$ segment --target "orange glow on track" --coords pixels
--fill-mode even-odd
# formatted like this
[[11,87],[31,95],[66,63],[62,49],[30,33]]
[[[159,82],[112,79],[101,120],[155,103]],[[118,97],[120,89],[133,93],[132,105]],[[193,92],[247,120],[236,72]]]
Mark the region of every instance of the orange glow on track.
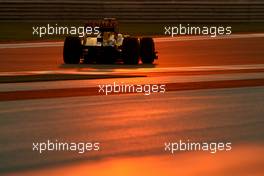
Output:
[[262,145],[241,145],[239,146],[235,146],[232,152],[223,152],[215,154],[211,154],[204,152],[184,152],[170,156],[142,157],[119,158],[90,162],[85,162],[68,166],[67,165],[57,168],[49,168],[36,171],[26,172],[19,174],[14,173],[13,175],[21,175],[25,174],[29,176],[42,175],[57,175],[72,176],[70,175],[83,176],[91,175],[98,176],[133,176],[137,175],[152,176],[161,176],[159,175],[172,176],[178,175],[185,176],[210,175],[218,176],[229,175],[238,175],[242,176],[249,175],[260,176],[264,174],[264,169],[262,165],[264,162],[264,150]]

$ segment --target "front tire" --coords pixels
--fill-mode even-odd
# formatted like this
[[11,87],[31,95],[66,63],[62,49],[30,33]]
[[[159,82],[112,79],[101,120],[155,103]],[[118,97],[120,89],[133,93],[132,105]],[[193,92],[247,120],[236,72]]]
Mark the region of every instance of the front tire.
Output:
[[67,36],[64,42],[63,55],[64,63],[67,64],[78,64],[80,63],[80,59],[82,50],[81,41],[79,37],[77,37]]

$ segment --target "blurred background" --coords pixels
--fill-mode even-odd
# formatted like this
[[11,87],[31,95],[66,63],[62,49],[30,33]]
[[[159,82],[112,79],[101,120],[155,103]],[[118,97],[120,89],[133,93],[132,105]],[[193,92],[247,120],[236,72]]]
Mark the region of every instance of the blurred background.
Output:
[[[0,0],[0,23],[1,27],[0,32],[1,33],[0,40],[28,39],[32,39],[32,26],[39,24],[55,23],[71,25],[79,25],[84,23],[84,21],[92,19],[101,19],[105,17],[113,17],[118,19],[121,25],[120,28],[121,32],[125,32],[137,35],[160,35],[164,32],[162,26],[170,24],[181,23],[190,23],[198,25],[231,25],[233,28],[233,32],[261,32],[264,28],[264,2],[261,0],[201,0],[173,0],[169,1],[151,0],[136,1],[128,0],[106,0],[102,1],[88,0],[80,0],[76,1],[72,0]],[[15,30],[19,25],[20,31]]]

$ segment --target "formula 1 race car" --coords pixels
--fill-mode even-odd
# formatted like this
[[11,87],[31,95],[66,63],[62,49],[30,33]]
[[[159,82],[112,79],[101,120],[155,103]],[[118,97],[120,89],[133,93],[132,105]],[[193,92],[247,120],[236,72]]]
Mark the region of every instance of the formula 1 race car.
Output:
[[94,34],[90,35],[86,34],[82,37],[67,36],[64,42],[63,55],[65,65],[66,64],[79,64],[81,60],[85,63],[110,64],[113,64],[119,61],[123,62],[125,64],[138,64],[140,59],[142,63],[148,64],[152,64],[157,57],[157,53],[155,49],[153,38],[147,37],[137,38],[122,34],[118,32],[118,23],[116,19],[110,18],[96,21],[90,21],[85,24],[85,27],[90,27],[95,30]]

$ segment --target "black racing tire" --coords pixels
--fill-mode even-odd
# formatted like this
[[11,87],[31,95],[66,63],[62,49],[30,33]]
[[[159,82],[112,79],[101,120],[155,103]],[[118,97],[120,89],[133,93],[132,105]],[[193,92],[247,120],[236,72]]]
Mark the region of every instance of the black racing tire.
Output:
[[153,64],[154,60],[156,57],[155,49],[155,45],[153,39],[154,38],[149,37],[145,37],[140,39],[140,55],[142,63],[147,64]]
[[94,47],[89,47],[87,50],[86,54],[85,52],[83,63],[87,64],[91,64],[95,62],[97,58],[97,49]]
[[79,37],[67,36],[64,42],[63,55],[64,63],[67,64],[78,64],[80,63],[80,59],[82,51],[81,41]]
[[139,60],[140,51],[140,47],[138,39],[136,38],[127,37],[126,39],[125,37],[123,42],[122,49],[122,57],[124,64],[127,64],[134,65],[138,64]]

